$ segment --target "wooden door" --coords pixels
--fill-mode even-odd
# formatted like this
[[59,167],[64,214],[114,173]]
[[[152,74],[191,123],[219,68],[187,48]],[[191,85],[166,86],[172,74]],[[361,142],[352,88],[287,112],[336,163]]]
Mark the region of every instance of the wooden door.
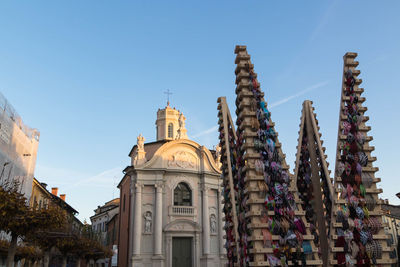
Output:
[[172,267],[192,267],[192,238],[190,237],[173,237],[172,248]]

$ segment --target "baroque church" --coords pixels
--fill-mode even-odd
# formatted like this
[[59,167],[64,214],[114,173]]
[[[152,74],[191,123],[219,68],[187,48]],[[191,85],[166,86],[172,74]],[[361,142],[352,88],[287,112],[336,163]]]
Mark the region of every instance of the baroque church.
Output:
[[166,108],[157,110],[156,131],[156,142],[145,143],[145,139],[141,134],[137,138],[137,143],[130,152],[131,165],[124,169],[124,176],[118,186],[120,190],[120,220],[118,262],[118,266],[163,267],[178,267],[223,266],[226,261],[226,251],[224,247],[221,176],[219,158],[219,147],[214,152],[193,141],[188,139],[185,127],[185,117],[180,111],[170,107],[168,102]]

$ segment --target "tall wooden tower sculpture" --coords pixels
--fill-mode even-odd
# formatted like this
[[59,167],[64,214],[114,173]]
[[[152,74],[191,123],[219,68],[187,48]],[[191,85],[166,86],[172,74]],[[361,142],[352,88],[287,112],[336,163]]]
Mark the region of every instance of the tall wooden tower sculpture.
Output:
[[359,86],[363,80],[357,78],[361,71],[355,69],[359,64],[355,60],[357,53],[346,53],[344,57],[344,63],[340,107],[336,165],[335,170],[335,182],[334,186],[337,197],[334,201],[331,228],[331,243],[330,264],[340,266],[360,264],[356,266],[388,266],[392,263],[396,263],[395,259],[390,259],[389,252],[393,249],[387,246],[387,240],[389,236],[385,234],[382,218],[383,213],[378,195],[383,190],[376,187],[380,179],[375,177],[375,172],[379,170],[372,163],[377,159],[370,154],[375,148],[368,143],[373,139],[367,134],[371,127],[364,125],[369,118],[363,114],[368,110],[362,104],[366,99],[360,95],[365,91]]
[[311,228],[311,232],[315,237],[315,244],[320,247],[320,250],[325,267],[328,265],[328,250],[329,246],[328,241],[332,204],[334,194],[330,174],[326,160],[325,149],[322,145],[324,143],[320,139],[321,134],[319,132],[318,122],[314,113],[311,100],[306,100],[303,104],[299,135],[297,150],[294,176],[301,201],[303,210],[306,212],[306,219]]
[[[282,152],[280,143],[264,99],[255,73],[245,46],[237,46],[235,50],[237,66],[235,70],[237,88],[236,86],[237,141],[235,149],[236,160],[234,169],[237,177],[232,179],[237,182],[237,208],[239,245],[238,256],[240,266],[323,266],[313,241],[314,237],[311,233],[299,200],[297,196],[296,186],[288,171],[289,167],[286,163],[285,156]],[[226,139],[220,142],[226,144]],[[229,151],[227,147],[223,152]]]
[[219,136],[220,140],[222,169],[224,205],[223,209],[225,216],[225,224],[224,229],[226,233],[226,242],[225,246],[227,250],[227,255],[229,267],[237,266],[239,262],[238,254],[239,248],[238,222],[237,213],[237,198],[238,194],[236,162],[236,145],[237,139],[234,125],[226,101],[226,97],[219,97],[218,100]]

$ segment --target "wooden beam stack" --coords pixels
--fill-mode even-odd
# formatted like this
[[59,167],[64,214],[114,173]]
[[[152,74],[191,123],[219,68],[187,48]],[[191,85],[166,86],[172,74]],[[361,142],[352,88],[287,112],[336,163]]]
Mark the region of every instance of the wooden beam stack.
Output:
[[393,248],[386,246],[389,236],[385,234],[382,218],[383,213],[378,195],[383,190],[376,186],[380,179],[375,177],[378,168],[373,166],[373,162],[377,159],[370,154],[375,148],[368,143],[373,140],[368,134],[371,128],[365,124],[369,118],[364,114],[368,109],[362,105],[366,99],[360,95],[365,91],[360,86],[363,80],[356,78],[361,72],[355,68],[360,64],[355,60],[357,53],[345,53],[344,61],[339,120],[334,190],[337,196],[334,201],[331,228],[330,264],[340,266],[351,266],[357,264],[356,266],[389,266],[396,263],[396,259],[390,259],[389,253]]
[[237,198],[238,194],[237,189],[237,181],[236,158],[236,144],[237,140],[235,128],[226,101],[226,97],[220,97],[218,100],[219,135],[221,151],[222,174],[223,182],[223,211],[225,215],[225,224],[224,229],[226,233],[225,240],[226,240],[226,244],[228,264],[229,267],[238,266],[239,261],[239,257],[238,253],[239,249],[238,221],[237,216]]
[[311,227],[311,232],[314,236],[316,245],[320,247],[320,251],[325,266],[328,266],[328,240],[331,214],[332,202],[334,196],[332,182],[330,178],[330,172],[326,161],[325,148],[322,146],[323,142],[320,137],[318,122],[311,101],[305,100],[303,105],[298,142],[294,174],[296,184],[303,209],[306,213],[306,219]]
[[296,196],[297,192],[295,187],[288,171],[289,167],[286,163],[285,156],[282,152],[280,143],[264,99],[255,73],[245,46],[237,46],[235,50],[237,66],[235,72],[236,76],[237,134],[237,163],[238,185],[238,218],[240,242],[240,266],[293,266],[310,265],[323,266],[313,240],[314,236],[310,234],[309,225],[306,221],[304,212]]

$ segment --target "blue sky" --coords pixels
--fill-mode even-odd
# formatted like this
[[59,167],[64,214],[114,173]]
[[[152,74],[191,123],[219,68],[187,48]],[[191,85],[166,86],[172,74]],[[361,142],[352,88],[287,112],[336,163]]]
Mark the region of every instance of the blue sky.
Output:
[[215,127],[217,123],[217,96],[227,96],[232,113],[234,108],[234,47],[238,44],[247,45],[271,110],[287,160],[293,170],[302,103],[306,98],[314,101],[331,170],[334,166],[343,55],[348,51],[358,52],[361,73],[371,127],[379,171],[377,175],[382,178],[383,198],[388,198],[395,204],[400,204],[394,194],[400,191],[398,183],[398,156],[400,151],[398,102],[400,95],[397,83],[400,58],[400,1],[352,1],[338,0],[334,1],[92,1],[1,1],[0,6],[0,90],[14,106],[26,124],[39,129],[41,133],[35,177],[67,194],[67,201],[80,212],[80,219],[89,218],[97,206],[119,195],[115,186],[122,177],[122,169],[129,164],[128,153],[141,132],[149,142],[155,140],[155,122],[157,109],[166,106],[166,96],[162,93],[167,89],[172,90],[171,105],[183,111],[187,119],[188,134],[196,141],[210,148],[218,142]]

